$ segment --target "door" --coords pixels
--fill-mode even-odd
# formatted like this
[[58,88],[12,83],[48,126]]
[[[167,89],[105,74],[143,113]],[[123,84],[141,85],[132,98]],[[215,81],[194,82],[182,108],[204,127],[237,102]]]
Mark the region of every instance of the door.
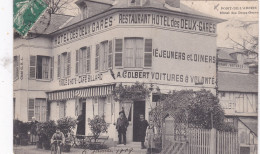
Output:
[[140,113],[141,115],[142,113],[145,117],[145,101],[136,101],[134,102],[133,117],[133,141],[137,142],[139,141],[138,134],[138,129],[137,125],[138,125]]

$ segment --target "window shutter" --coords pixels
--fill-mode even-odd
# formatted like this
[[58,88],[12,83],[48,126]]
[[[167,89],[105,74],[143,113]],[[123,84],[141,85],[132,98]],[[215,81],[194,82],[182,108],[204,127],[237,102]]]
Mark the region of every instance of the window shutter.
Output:
[[115,66],[122,66],[122,58],[123,54],[122,56],[123,52],[123,39],[115,39]]
[[30,73],[29,78],[32,79],[36,79],[36,56],[30,56],[30,68],[29,66]]
[[16,79],[19,79],[19,75],[20,65],[20,55],[17,56],[17,61],[16,72],[17,74]]
[[28,106],[28,121],[32,121],[32,117],[34,116],[34,112],[35,100],[33,99],[29,99]]
[[76,75],[80,74],[79,73],[79,50],[76,50],[76,67],[75,72],[76,70]]
[[58,55],[58,66],[57,77],[60,78],[61,76],[61,55]]
[[50,79],[53,80],[54,78],[54,57],[52,55],[51,59],[51,63],[50,74]]
[[96,51],[95,64],[95,69],[96,71],[99,70],[99,53],[100,47],[98,43],[96,46]]
[[112,46],[112,40],[110,40],[108,46],[109,46],[108,57],[108,68],[112,68],[112,63],[113,65],[112,61],[113,63],[113,58],[112,49],[113,51]]
[[152,39],[145,39],[145,46],[144,61],[144,67],[151,67],[152,65]]
[[67,76],[70,76],[71,74],[71,52],[67,52]]
[[90,73],[91,65],[91,51],[90,47],[87,47],[87,67],[86,72],[89,73]]

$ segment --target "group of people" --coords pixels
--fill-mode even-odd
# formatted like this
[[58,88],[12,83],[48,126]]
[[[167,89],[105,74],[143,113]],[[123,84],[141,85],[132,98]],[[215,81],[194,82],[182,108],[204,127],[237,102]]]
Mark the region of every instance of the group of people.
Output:
[[[157,132],[152,121],[151,121],[148,123],[147,119],[146,121],[143,114],[142,113],[139,117],[139,120],[137,125],[138,129],[137,128],[138,132],[138,136],[141,143],[141,149],[146,149],[146,146],[144,145],[145,141],[147,142],[148,146],[148,150],[154,148],[154,140],[156,136]],[[119,118],[117,119],[116,128],[118,132],[118,144],[122,144],[122,137],[123,139],[123,144],[126,145],[126,134],[127,128],[129,124],[128,120],[125,115],[124,110],[123,110],[119,112]]]

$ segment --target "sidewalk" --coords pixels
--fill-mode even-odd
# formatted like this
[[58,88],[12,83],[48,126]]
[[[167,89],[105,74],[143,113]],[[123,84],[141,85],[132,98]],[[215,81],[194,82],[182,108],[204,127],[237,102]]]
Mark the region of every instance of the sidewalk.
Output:
[[[146,154],[146,149],[140,149],[140,145],[136,143],[129,143],[131,144],[123,145],[119,145],[115,147],[112,147],[108,149],[96,150],[87,150],[87,152],[83,154]],[[14,146],[14,154],[49,154],[51,153],[50,150],[37,149],[35,145],[31,145],[27,146]],[[71,148],[71,151],[69,152],[62,152],[65,154],[82,154],[82,152],[84,149],[75,148]]]

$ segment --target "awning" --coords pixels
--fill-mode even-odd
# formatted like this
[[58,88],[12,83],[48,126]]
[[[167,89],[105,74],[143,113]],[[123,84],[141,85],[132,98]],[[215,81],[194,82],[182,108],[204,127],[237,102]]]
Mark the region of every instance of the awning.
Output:
[[53,101],[57,101],[73,99],[78,98],[85,98],[102,97],[107,96],[112,94],[113,88],[114,90],[114,85],[106,85],[104,86],[89,87],[78,89],[71,89],[58,91],[48,92],[47,93],[48,100]]

